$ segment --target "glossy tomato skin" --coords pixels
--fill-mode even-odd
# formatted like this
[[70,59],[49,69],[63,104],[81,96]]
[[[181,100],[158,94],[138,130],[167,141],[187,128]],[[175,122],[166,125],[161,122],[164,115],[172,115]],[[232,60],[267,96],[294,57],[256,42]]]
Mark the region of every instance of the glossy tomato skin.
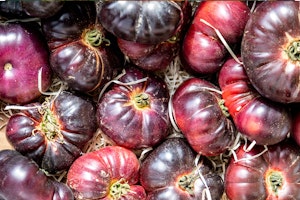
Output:
[[222,91],[222,96],[225,101],[225,105],[233,119],[238,130],[249,139],[261,145],[268,145],[277,143],[285,139],[291,131],[292,125],[292,117],[288,107],[284,105],[269,100],[258,93],[253,87],[245,71],[244,66],[232,58],[229,58],[222,67],[219,74],[219,85]]
[[223,193],[224,188],[222,179],[218,174],[214,172],[210,162],[204,157],[199,161],[198,170],[200,171],[194,170],[197,168],[195,163],[196,155],[185,139],[179,138],[171,138],[166,140],[158,146],[142,161],[140,173],[140,181],[142,185],[148,193],[147,198],[149,200],[165,200],[169,199],[176,200],[192,200],[201,198],[203,194],[203,190],[207,189],[199,176],[200,172],[203,176],[208,187],[213,200],[219,200]]
[[217,155],[224,152],[232,145],[235,133],[235,127],[232,121],[224,113],[220,105],[222,104],[222,98],[220,93],[216,92],[219,88],[206,80],[198,78],[190,78],[182,83],[176,90],[172,98],[173,115],[178,127],[185,136],[192,147],[195,151],[206,156],[210,156]]
[[[300,101],[299,89],[299,74],[297,52],[298,51],[293,49],[293,44],[297,43],[299,39],[300,28],[298,22],[299,2],[289,1],[277,1],[273,2],[264,2],[260,3],[252,14],[245,28],[245,31],[242,42],[241,52],[245,69],[251,82],[260,94],[274,101],[285,103],[298,102]],[[294,56],[294,60],[289,56]]]
[[[126,85],[116,83],[108,90],[104,94],[98,103],[97,112],[97,116],[99,127],[101,130],[117,144],[132,149],[137,149],[154,146],[168,135],[169,126],[170,124],[168,112],[169,91],[164,80],[150,72],[144,71],[132,65],[129,65],[124,68],[125,74],[117,80]],[[135,82],[145,78],[146,80],[139,82]]]
[[1,54],[0,63],[1,66],[0,71],[0,99],[6,103],[15,104],[25,104],[35,100],[42,95],[39,90],[38,85],[39,70],[41,70],[42,79],[41,84],[43,92],[50,87],[52,73],[49,62],[49,51],[45,40],[39,30],[39,26],[35,23],[2,23],[0,26],[0,50]]
[[64,183],[58,182],[51,178],[46,176],[46,175],[38,166],[35,162],[28,158],[22,155],[18,152],[14,150],[0,150],[0,175],[1,179],[0,188],[0,198],[3,199],[26,200],[30,199],[49,200],[73,200],[74,198],[73,194],[70,188],[65,185]]
[[9,118],[6,129],[6,135],[8,140],[16,150],[36,161],[40,166],[42,168],[50,173],[56,173],[62,170],[68,169],[74,160],[81,155],[83,147],[91,138],[97,129],[96,112],[96,106],[90,101],[75,95],[68,92],[63,92],[54,99],[49,102],[44,101],[43,108],[39,103],[27,105],[30,106],[37,106],[36,108],[27,110],[13,115]]
[[108,1],[103,3],[102,7],[98,16],[101,23],[105,29],[112,33],[117,37],[125,40],[147,44],[158,44],[172,37],[180,27],[182,25],[184,16],[180,4],[174,1]]
[[[116,199],[121,200],[133,200],[138,199],[142,200],[145,199],[146,195],[144,188],[138,185],[140,164],[136,156],[131,150],[118,146],[107,146],[98,150],[84,154],[75,161],[70,168],[67,175],[67,183],[73,191],[76,198],[81,199],[97,199],[112,200]],[[120,189],[127,184],[126,192],[122,193],[116,188],[114,188],[118,182],[120,183],[119,188]]]
[[51,50],[50,59],[51,66],[53,70],[58,76],[62,80],[67,83],[70,88],[74,90],[87,93],[96,92],[108,81],[118,73],[118,69],[121,65],[122,56],[120,56],[120,52],[113,38],[107,36],[106,32],[100,24],[96,22],[96,9],[95,2],[89,1],[82,1],[80,2],[65,2],[63,7],[58,13],[51,17],[42,20],[42,28]]
[[34,17],[45,18],[50,17],[57,13],[62,7],[64,3],[63,1],[42,1],[34,0],[32,1],[20,0],[23,11],[28,15],[32,17]]
[[[249,151],[246,152],[242,146],[236,151],[237,159],[245,159],[237,162],[232,157],[225,173],[225,190],[227,195],[230,200],[251,200],[266,199],[291,200],[300,198],[299,186],[298,182],[299,178],[300,155],[299,148],[292,140],[286,140],[277,144],[268,146],[268,151],[262,155],[257,157],[251,157],[260,153],[264,148],[258,145]],[[272,179],[274,184],[272,186]]]

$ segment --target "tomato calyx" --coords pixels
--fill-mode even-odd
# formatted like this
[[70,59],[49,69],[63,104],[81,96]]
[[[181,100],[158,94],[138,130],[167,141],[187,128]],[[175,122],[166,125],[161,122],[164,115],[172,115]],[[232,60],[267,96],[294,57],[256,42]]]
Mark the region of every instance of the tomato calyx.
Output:
[[230,115],[229,110],[225,105],[225,100],[223,99],[221,100],[219,100],[218,103],[221,109],[223,114],[227,117],[231,116]]
[[127,194],[130,189],[130,185],[124,180],[126,179],[121,178],[120,180],[116,181],[113,183],[112,183],[110,187],[109,194],[112,198],[112,199],[116,200],[121,198],[122,196]]
[[178,184],[179,188],[180,188],[185,191],[191,195],[194,195],[194,183],[199,177],[196,173],[192,172],[193,173],[186,174],[180,177],[179,181],[178,179]]
[[283,175],[281,172],[273,169],[271,169],[267,171],[266,176],[266,183],[268,190],[270,190],[276,196],[278,196],[278,194],[283,185],[284,182]]
[[294,40],[296,41],[292,41],[288,47],[287,46],[286,52],[289,58],[293,61],[300,61],[300,40]]
[[106,39],[100,29],[95,28],[93,29],[89,29],[87,30],[83,33],[85,42],[90,45],[94,47],[98,47],[104,43],[107,43],[104,45],[109,46],[110,44],[110,40]]
[[136,107],[140,109],[145,108],[150,106],[150,96],[146,93],[140,93],[136,94],[133,98],[134,104]]

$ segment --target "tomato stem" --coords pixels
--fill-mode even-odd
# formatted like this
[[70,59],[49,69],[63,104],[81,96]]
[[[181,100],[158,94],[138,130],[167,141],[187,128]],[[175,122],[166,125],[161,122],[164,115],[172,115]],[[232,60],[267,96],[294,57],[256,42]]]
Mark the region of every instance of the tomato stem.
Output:
[[181,177],[180,178],[178,182],[179,187],[183,190],[187,192],[191,195],[195,194],[194,193],[194,184],[195,180],[199,178],[197,174],[193,173],[189,173],[191,174],[187,174]]
[[130,185],[126,182],[125,181],[124,179],[121,179],[113,183],[110,187],[110,193],[109,193],[112,198],[116,200],[121,198],[123,195],[127,194],[130,189]]
[[150,98],[148,94],[144,93],[140,93],[134,96],[134,101],[135,105],[139,108],[142,108],[149,107],[150,103]]
[[110,45],[110,41],[104,37],[101,31],[97,29],[91,29],[93,30],[88,30],[88,31],[83,34],[85,34],[84,38],[87,43],[95,47],[98,47],[99,46],[105,42],[106,42],[106,46],[109,46]]
[[291,60],[294,61],[300,61],[300,41],[296,40],[298,41],[293,41],[288,47],[286,51],[286,52]]
[[277,197],[278,195],[278,193],[283,184],[283,177],[281,172],[273,170],[270,170],[267,175],[267,181],[266,179],[268,187],[273,191],[271,192],[274,192]]

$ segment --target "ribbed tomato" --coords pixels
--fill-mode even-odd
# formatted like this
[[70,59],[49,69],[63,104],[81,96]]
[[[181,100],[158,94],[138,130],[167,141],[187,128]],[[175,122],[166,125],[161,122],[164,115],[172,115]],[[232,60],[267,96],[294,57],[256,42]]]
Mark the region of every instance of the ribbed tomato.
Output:
[[300,78],[299,64],[300,58],[300,52],[299,47],[300,43],[299,38],[300,33],[299,12],[299,2],[295,1],[267,1],[259,4],[251,15],[246,25],[242,42],[241,53],[246,72],[251,82],[260,94],[272,100],[285,103],[298,102],[300,101],[300,92],[299,88]]
[[16,150],[36,161],[40,167],[50,173],[55,173],[69,168],[69,167],[76,158],[81,155],[84,145],[90,140],[97,129],[96,112],[96,107],[93,102],[87,99],[68,92],[63,92],[58,95],[45,101],[43,104],[37,103],[29,104],[27,109],[13,115],[9,119],[6,128],[6,135],[8,140]]
[[268,151],[259,156],[256,156],[263,151],[264,147],[257,145],[249,151],[245,151],[244,146],[239,147],[236,152],[237,158],[235,159],[232,157],[225,174],[225,190],[227,195],[230,200],[259,200],[263,199],[274,200],[293,200],[300,199],[300,187],[299,183],[300,175],[299,171],[300,169],[300,154],[299,147],[291,140],[286,140],[276,144],[268,146]]
[[138,184],[139,177],[140,163],[135,154],[131,151],[125,148],[118,146],[107,146],[98,150],[84,154],[75,161],[70,168],[67,175],[67,183],[73,191],[76,199],[90,199],[113,200],[143,200],[147,197],[144,188]]
[[218,94],[219,88],[206,80],[198,78],[190,78],[182,83],[176,90],[172,97],[173,115],[179,129],[180,129],[187,139],[192,148],[197,152],[204,155],[209,156],[217,155],[226,151],[233,143],[235,132],[235,127],[232,121],[225,114],[222,106],[223,102],[220,92]]
[[232,58],[229,58],[222,67],[219,74],[219,85],[222,91],[222,96],[225,102],[225,105],[233,119],[238,130],[249,139],[261,145],[268,145],[277,143],[285,139],[288,134],[291,130],[292,122],[292,117],[288,109],[288,107],[283,104],[274,102],[260,95],[253,87],[245,71],[244,66]]
[[139,69],[135,66],[130,65],[126,66],[124,75],[118,79],[119,83],[114,83],[112,87],[104,93],[103,97],[98,101],[97,116],[100,129],[117,144],[132,149],[137,149],[154,146],[168,135],[169,125],[168,105],[169,97],[169,91],[164,80],[150,72],[147,72]]

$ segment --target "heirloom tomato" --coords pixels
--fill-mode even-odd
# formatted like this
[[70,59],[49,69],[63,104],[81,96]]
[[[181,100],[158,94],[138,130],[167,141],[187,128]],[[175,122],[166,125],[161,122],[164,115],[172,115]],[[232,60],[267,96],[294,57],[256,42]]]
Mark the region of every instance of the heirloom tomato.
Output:
[[137,184],[139,179],[139,175],[140,163],[135,154],[131,150],[118,146],[106,146],[95,151],[89,152],[76,159],[70,168],[67,175],[67,183],[73,191],[76,199],[120,200],[143,200],[147,197],[144,188]]
[[81,155],[84,145],[90,140],[97,129],[96,108],[93,102],[69,92],[64,91],[53,97],[54,98],[46,99],[43,104],[37,103],[27,104],[28,108],[12,115],[9,119],[6,128],[6,135],[8,140],[16,150],[36,161],[40,166],[43,169],[50,173],[54,173],[67,169],[77,157]]
[[184,15],[181,6],[182,2],[172,1],[173,0],[163,1],[145,1],[140,0],[136,1],[106,1],[103,3],[98,16],[101,23],[105,29],[112,33],[117,37],[125,40],[148,44],[157,44],[167,40],[177,33],[175,32],[182,26]]
[[34,161],[29,158],[22,155],[18,152],[14,150],[1,150],[0,153],[0,199],[7,200],[73,200],[74,198],[73,194],[70,188],[66,184],[57,181],[46,175],[43,170],[39,169],[39,167]]
[[[52,73],[50,68],[49,59],[49,50],[46,41],[40,31],[37,23],[32,22],[22,23],[4,22],[0,24],[0,79],[0,100],[12,104],[25,104],[35,100],[42,95],[39,89],[39,83],[43,91],[47,90],[50,86]],[[38,82],[40,74],[41,76],[41,83]]]
[[50,54],[50,63],[53,70],[62,81],[66,82],[71,89],[78,91],[87,93],[94,92],[101,88],[103,85],[117,74],[123,57],[119,55],[120,52],[112,37],[107,36],[106,32],[101,25],[97,22],[95,1],[66,1],[61,9],[54,16],[41,19],[41,26],[51,51]]
[[162,140],[168,135],[169,125],[170,124],[168,112],[169,92],[168,88],[164,80],[153,73],[141,70],[134,66],[128,65],[124,68],[125,72],[118,80],[118,83],[114,83],[104,94],[98,102],[97,115],[99,127],[102,131],[118,145],[133,149],[137,149],[151,147],[155,145]]
[[263,199],[270,200],[293,200],[300,199],[300,187],[299,183],[300,175],[300,154],[299,147],[291,140],[286,140],[273,145],[269,145],[267,151],[260,155],[264,148],[265,147],[257,145],[249,151],[245,151],[244,145],[239,147],[236,152],[236,158],[232,157],[230,162],[226,169],[225,176],[225,192],[230,200],[259,200]]
[[260,94],[272,100],[284,103],[299,102],[300,100],[300,92],[299,88],[300,76],[299,66],[300,56],[300,52],[299,48],[300,42],[299,38],[300,34],[299,11],[300,13],[299,7],[300,3],[296,1],[266,1],[259,4],[251,15],[246,25],[241,46],[241,53],[244,66],[247,74],[252,84]]
[[178,127],[187,139],[192,148],[197,152],[206,156],[212,156],[220,154],[226,151],[233,143],[235,136],[235,127],[232,121],[225,114],[223,108],[223,102],[219,88],[210,82],[199,78],[191,78],[181,83],[172,97],[173,115]]
[[277,143],[285,139],[288,134],[291,130],[292,122],[292,117],[290,111],[285,104],[276,103],[260,95],[253,87],[244,69],[243,65],[239,63],[233,58],[229,58],[222,67],[219,74],[219,85],[222,91],[222,96],[225,102],[224,103],[233,119],[237,128],[240,133],[244,134],[249,140],[254,141],[258,144],[263,145],[268,145]]
[[140,182],[147,192],[147,200],[194,200],[203,199],[220,200],[224,190],[223,180],[213,169],[211,163],[207,158],[203,156],[196,163],[196,154],[185,140],[181,138],[171,138],[166,140],[154,149],[142,162],[140,172]]

